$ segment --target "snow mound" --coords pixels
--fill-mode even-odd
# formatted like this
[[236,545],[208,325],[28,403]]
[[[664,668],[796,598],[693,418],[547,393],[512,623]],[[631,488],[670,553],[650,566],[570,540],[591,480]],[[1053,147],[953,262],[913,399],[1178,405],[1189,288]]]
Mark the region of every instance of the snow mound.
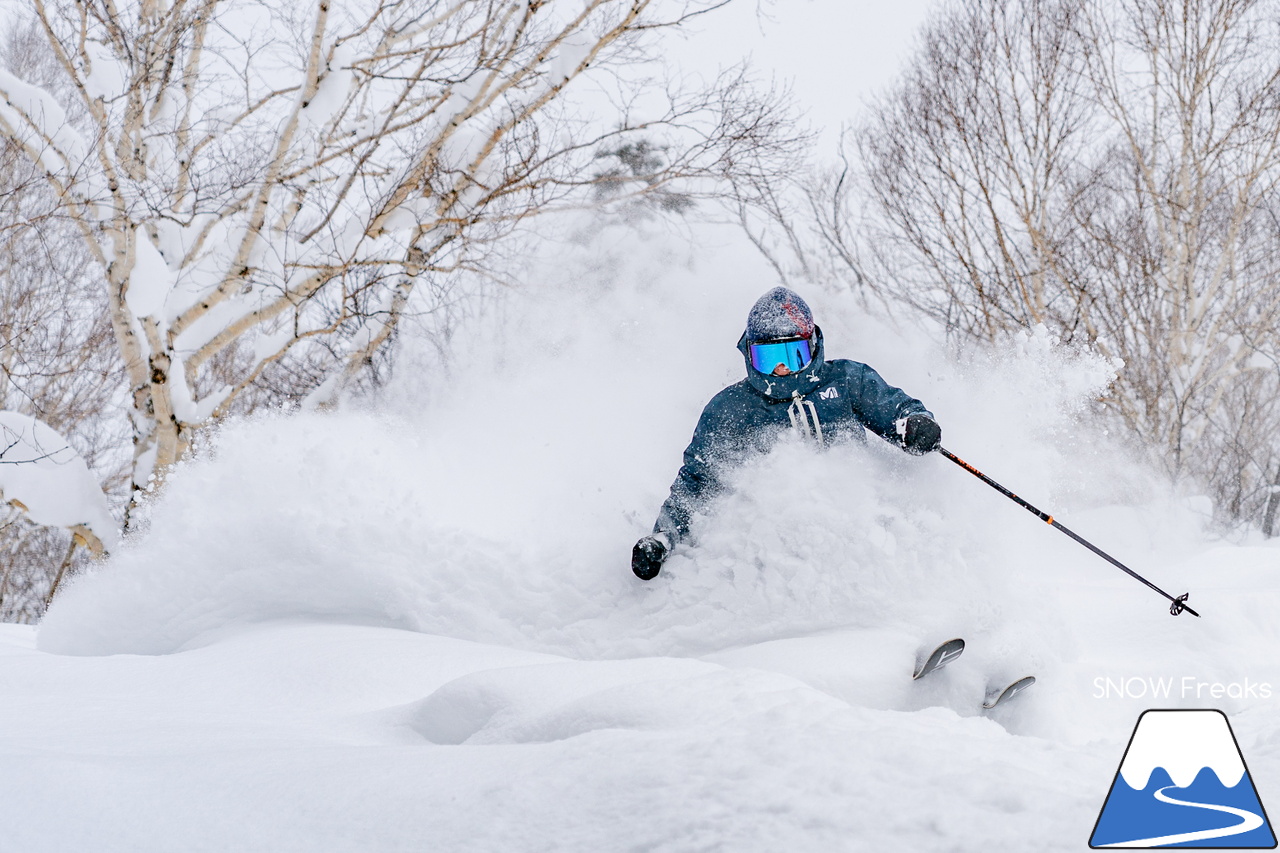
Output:
[[604,729],[653,729],[688,724],[690,719],[668,705],[667,712],[656,716],[646,713],[654,703],[638,699],[655,686],[669,696],[671,683],[725,672],[722,667],[681,659],[637,659],[628,661],[546,664],[482,671],[453,680],[416,705],[410,713],[411,727],[432,743],[444,745],[553,742]]

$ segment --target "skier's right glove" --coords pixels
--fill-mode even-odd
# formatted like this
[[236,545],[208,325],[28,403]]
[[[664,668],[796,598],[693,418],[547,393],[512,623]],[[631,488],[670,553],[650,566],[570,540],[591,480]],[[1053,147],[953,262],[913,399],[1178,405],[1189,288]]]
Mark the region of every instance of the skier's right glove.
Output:
[[659,574],[663,562],[669,551],[668,539],[662,533],[641,538],[633,548],[632,557],[632,571],[639,578],[646,581],[651,580]]
[[915,455],[924,455],[938,449],[941,444],[941,428],[930,416],[920,413],[914,413],[896,422],[895,426],[904,449],[909,453]]

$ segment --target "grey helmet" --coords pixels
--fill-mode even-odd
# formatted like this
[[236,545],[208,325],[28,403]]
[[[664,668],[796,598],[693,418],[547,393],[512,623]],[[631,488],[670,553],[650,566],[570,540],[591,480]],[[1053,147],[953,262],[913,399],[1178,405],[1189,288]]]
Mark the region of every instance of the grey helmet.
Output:
[[811,338],[815,328],[811,310],[807,304],[799,295],[787,288],[779,286],[772,289],[758,299],[749,312],[746,329],[746,338],[749,343],[771,340],[781,340],[793,338]]

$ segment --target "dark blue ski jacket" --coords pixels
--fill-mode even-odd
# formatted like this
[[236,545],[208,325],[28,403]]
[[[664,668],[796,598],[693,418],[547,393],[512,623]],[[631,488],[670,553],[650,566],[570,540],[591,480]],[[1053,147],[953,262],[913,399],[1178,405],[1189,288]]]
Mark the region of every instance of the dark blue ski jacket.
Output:
[[767,452],[782,432],[791,428],[822,444],[841,437],[865,442],[865,428],[890,441],[899,442],[894,422],[912,413],[930,414],[922,402],[885,382],[875,370],[862,363],[845,359],[825,360],[821,331],[815,328],[816,350],[811,363],[801,371],[782,377],[762,374],[751,366],[745,333],[737,345],[746,362],[747,378],[718,392],[704,408],[691,441],[684,453],[682,466],[654,525],[654,533],[665,533],[673,546],[687,536],[691,515],[723,490],[723,474],[753,454]]

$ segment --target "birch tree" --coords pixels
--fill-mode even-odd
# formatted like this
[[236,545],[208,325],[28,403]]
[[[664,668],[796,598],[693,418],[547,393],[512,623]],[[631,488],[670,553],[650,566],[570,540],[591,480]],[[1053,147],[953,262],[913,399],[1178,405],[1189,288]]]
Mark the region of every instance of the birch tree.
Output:
[[[555,208],[592,180],[595,155],[627,143],[635,132],[670,134],[667,156],[643,184],[651,190],[681,176],[715,176],[749,161],[780,125],[766,120],[774,107],[753,101],[742,78],[730,78],[712,92],[680,92],[639,78],[657,34],[722,4],[724,0],[355,0],[337,5],[329,0],[32,0],[36,21],[74,96],[74,105],[11,73],[0,73],[0,132],[37,163],[104,278],[109,317],[128,382],[134,438],[133,489],[145,489],[182,456],[198,426],[244,406],[275,383],[304,388],[308,406],[328,402],[384,348],[412,297],[441,277],[481,262],[485,247],[537,212]],[[72,109],[86,117],[82,129],[66,118]],[[593,101],[565,97],[574,86]]]

